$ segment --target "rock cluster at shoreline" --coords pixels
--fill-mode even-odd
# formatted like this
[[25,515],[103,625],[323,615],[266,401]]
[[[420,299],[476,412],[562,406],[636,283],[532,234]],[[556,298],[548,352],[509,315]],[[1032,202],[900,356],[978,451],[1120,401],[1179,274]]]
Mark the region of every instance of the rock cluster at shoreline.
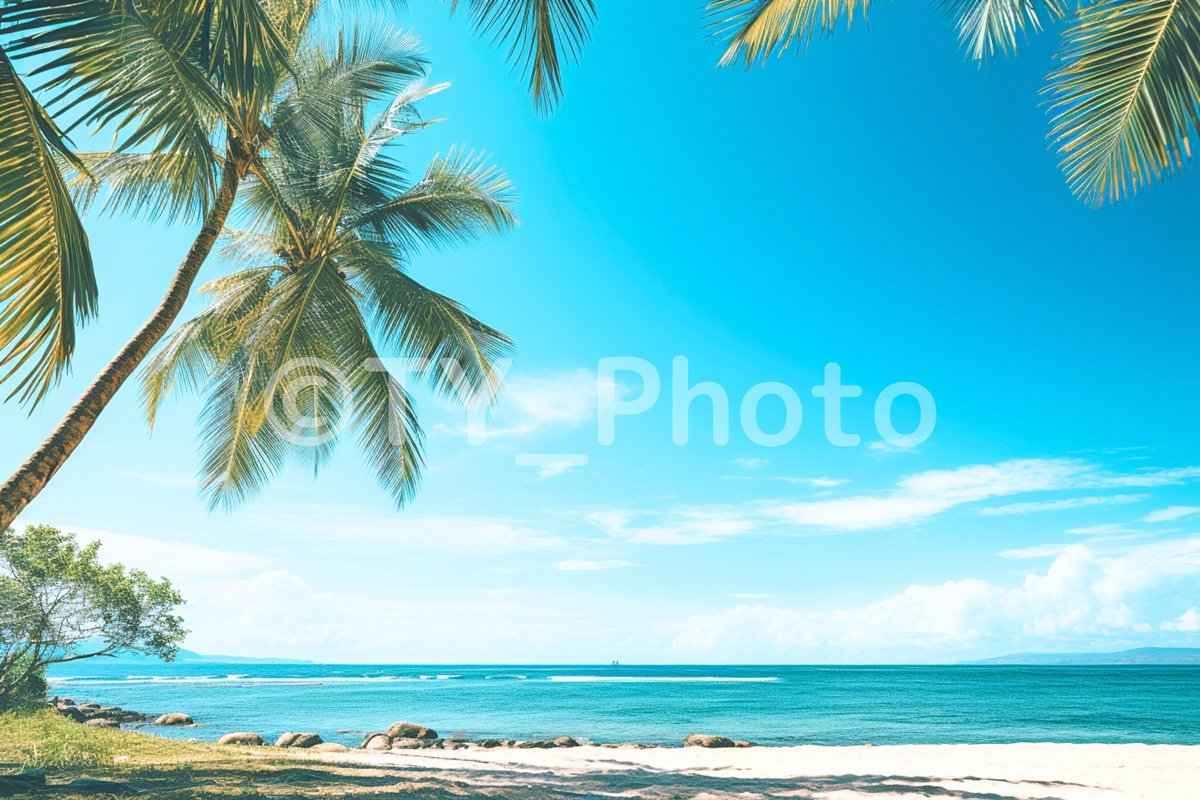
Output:
[[51,697],[47,705],[61,715],[74,721],[94,727],[117,728],[124,724],[143,723],[151,722],[153,716],[112,706],[105,706],[93,703],[76,704],[71,698]]
[[[433,729],[410,722],[392,723],[386,731],[367,733],[357,750],[379,752],[425,750],[455,750],[504,748],[527,749],[549,749],[578,747],[590,743],[567,736],[538,740],[445,738],[439,736]],[[274,747],[285,748],[309,749],[321,752],[347,752],[353,749],[337,744],[324,742],[318,734],[289,732],[280,736],[274,743]],[[683,746],[713,748],[754,747],[752,742],[713,735],[693,734],[684,738]],[[265,741],[260,734],[246,732],[226,734],[216,743],[229,746],[263,746]],[[649,749],[657,746],[632,743],[619,744],[599,744],[600,747],[622,749]]]
[[[348,752],[355,749],[378,752],[422,750],[452,750],[505,748],[522,749],[552,749],[577,747],[594,743],[567,736],[530,740],[485,738],[441,737],[434,729],[415,723],[403,721],[391,724],[385,731],[367,733],[357,749],[325,741],[315,732],[285,732],[272,743],[276,748],[312,750],[318,752]],[[148,724],[167,726],[197,727],[190,715],[179,712],[155,715],[92,703],[76,704],[71,698],[51,697],[47,705],[66,717],[93,727],[118,728],[123,726],[138,727]],[[741,748],[757,746],[753,742],[706,734],[690,734],[683,739],[683,747],[726,748]],[[251,732],[236,732],[222,735],[216,743],[223,746],[267,746],[267,742],[260,734]],[[663,746],[634,743],[603,743],[595,746],[611,749],[651,749]]]

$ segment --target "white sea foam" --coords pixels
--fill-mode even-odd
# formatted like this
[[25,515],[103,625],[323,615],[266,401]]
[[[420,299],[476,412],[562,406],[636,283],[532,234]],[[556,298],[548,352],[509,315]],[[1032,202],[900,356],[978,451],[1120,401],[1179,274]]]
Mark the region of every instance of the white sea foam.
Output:
[[597,682],[630,683],[757,683],[778,681],[778,677],[731,677],[709,676],[573,676],[551,675],[547,680],[558,682],[590,683]]

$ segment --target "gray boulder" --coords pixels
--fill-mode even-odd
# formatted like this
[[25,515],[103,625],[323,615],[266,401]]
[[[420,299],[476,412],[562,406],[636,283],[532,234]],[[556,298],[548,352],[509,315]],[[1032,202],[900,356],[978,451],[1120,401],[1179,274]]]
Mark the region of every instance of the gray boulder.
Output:
[[275,747],[306,749],[311,748],[323,742],[320,736],[315,733],[288,732],[281,735],[275,742]]
[[172,713],[164,714],[154,719],[153,723],[157,725],[174,726],[190,725],[194,724],[193,719],[186,714],[176,712]]
[[260,746],[264,745],[264,741],[260,734],[245,732],[236,732],[223,735],[217,742],[218,745],[239,746]]
[[360,749],[371,750],[387,750],[391,748],[392,744],[391,737],[384,733],[372,733],[367,735],[362,744]]
[[731,748],[736,746],[735,741],[725,736],[693,734],[685,737],[684,742],[684,747],[691,747],[696,746],[710,748]]
[[391,738],[390,749],[395,750],[407,750],[422,749],[431,746],[431,741],[427,740],[410,737]]
[[395,722],[387,730],[387,734],[393,738],[438,739],[438,734],[433,730],[424,726],[409,722]]
[[102,717],[94,717],[87,720],[86,725],[90,727],[112,729],[121,727],[117,721]]
[[84,715],[75,706],[65,706],[57,709],[59,714],[78,723],[83,723],[85,719]]

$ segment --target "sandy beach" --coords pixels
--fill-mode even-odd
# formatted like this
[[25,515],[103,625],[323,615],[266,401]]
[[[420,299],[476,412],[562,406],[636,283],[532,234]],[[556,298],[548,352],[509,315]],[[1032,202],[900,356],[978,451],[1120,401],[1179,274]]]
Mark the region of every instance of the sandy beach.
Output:
[[942,797],[975,800],[1187,800],[1200,797],[1200,747],[1163,745],[1039,744],[998,745],[935,745],[832,747],[809,746],[736,749],[681,748],[615,749],[588,746],[568,749],[357,752],[320,755],[321,760],[389,770],[401,768],[411,781],[451,792],[495,796],[515,796],[516,790],[532,790],[535,796],[654,798],[727,798],[788,797],[833,800]]

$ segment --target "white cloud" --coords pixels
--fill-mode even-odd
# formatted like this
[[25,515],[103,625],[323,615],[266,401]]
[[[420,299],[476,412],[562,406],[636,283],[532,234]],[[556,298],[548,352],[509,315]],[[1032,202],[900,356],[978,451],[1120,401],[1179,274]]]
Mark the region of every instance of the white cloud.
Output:
[[[753,517],[735,508],[714,507],[678,509],[665,515],[651,515],[620,511],[592,511],[584,518],[602,531],[614,537],[637,544],[668,545],[688,545],[719,541],[752,532],[758,527]],[[647,522],[640,521],[646,517],[659,517]]]
[[1066,510],[1105,505],[1116,505],[1142,502],[1150,496],[1146,494],[1127,495],[1127,493],[1109,496],[1093,496],[1070,498],[1053,501],[1018,503],[979,509],[979,514],[985,516],[1015,515]]
[[731,463],[747,470],[757,470],[770,465],[770,460],[765,458],[747,457],[733,459]]
[[565,458],[560,460],[555,460],[543,461],[539,464],[536,479],[543,480],[564,474],[571,469],[585,465],[576,459]]
[[1045,544],[1027,547],[1007,549],[996,554],[1001,558],[1013,560],[1021,560],[1034,559],[1058,556],[1069,545],[1065,544]]
[[[1193,468],[1166,470],[1143,470],[1127,475],[1111,474],[1094,463],[1071,459],[1019,459],[1002,462],[919,472],[904,476],[890,489],[839,497],[826,493],[813,500],[760,500],[728,505],[674,507],[659,511],[638,511],[626,509],[592,510],[585,514],[585,520],[612,537],[643,544],[678,545],[708,543],[754,533],[793,534],[818,534],[878,530],[922,523],[957,508],[1018,495],[1120,486],[1157,486],[1192,479]],[[978,510],[980,515],[1006,515],[1142,502],[1149,496],[1145,494],[1096,495],[986,507]],[[1144,532],[1109,523],[1098,526],[1069,529],[1070,533],[1105,536],[1141,536]],[[835,483],[835,479],[809,479],[823,483]],[[736,479],[758,479],[750,476],[727,476]]]
[[[486,439],[521,439],[535,437],[554,430],[572,430],[595,420],[597,397],[600,386],[599,377],[594,373],[581,368],[546,373],[534,376],[516,376],[505,382],[497,404],[484,424],[483,432]],[[435,430],[457,436],[466,436],[469,427],[465,423],[454,425],[441,424],[434,426]],[[626,391],[625,387],[610,385],[605,389],[620,397]]]
[[878,440],[867,443],[867,448],[879,459],[894,455],[906,453],[916,453],[919,449],[914,446],[903,447],[894,445],[882,440]]
[[1195,506],[1177,505],[1158,510],[1150,513],[1141,518],[1141,521],[1149,523],[1169,522],[1195,515],[1200,514],[1200,506]]
[[562,571],[603,571],[638,566],[634,562],[623,560],[564,560],[554,564],[552,568]]
[[1172,622],[1166,622],[1161,625],[1164,630],[1172,630],[1182,632],[1195,632],[1200,631],[1200,609],[1193,607],[1186,611],[1176,620]]
[[292,514],[277,514],[250,518],[253,525],[264,529],[285,531],[292,535],[303,535],[323,541],[335,541],[341,549],[380,551],[391,549],[402,552],[435,552],[484,557],[510,553],[554,549],[564,545],[564,539],[539,527],[517,519],[444,515],[373,517],[358,515],[351,509],[315,507]]
[[[752,657],[786,656],[812,650],[829,651],[886,652],[898,649],[943,650],[1030,646],[1058,640],[1103,640],[1110,635],[1134,635],[1163,626],[1157,613],[1200,588],[1200,537],[1137,547],[1118,557],[1102,557],[1085,545],[1071,545],[1062,550],[1044,573],[1030,572],[1015,586],[1003,587],[975,578],[948,581],[937,585],[914,585],[874,603],[851,609],[811,611],[744,605],[683,620],[676,625],[674,647],[680,653],[737,652]],[[1198,616],[1193,608],[1167,625],[1173,630],[1187,630]]]
[[726,480],[763,481],[774,481],[796,485],[802,485],[814,488],[820,488],[824,489],[833,488],[849,483],[849,479],[841,479],[822,476],[818,477],[774,476],[746,475],[730,475],[722,478]]
[[101,543],[99,558],[106,563],[120,562],[129,567],[141,569],[153,575],[165,575],[174,580],[180,576],[207,576],[230,575],[265,569],[275,564],[273,559],[261,556],[201,546],[186,542],[158,539],[113,532],[74,528],[63,528],[65,532],[73,533],[81,544],[96,541]]

